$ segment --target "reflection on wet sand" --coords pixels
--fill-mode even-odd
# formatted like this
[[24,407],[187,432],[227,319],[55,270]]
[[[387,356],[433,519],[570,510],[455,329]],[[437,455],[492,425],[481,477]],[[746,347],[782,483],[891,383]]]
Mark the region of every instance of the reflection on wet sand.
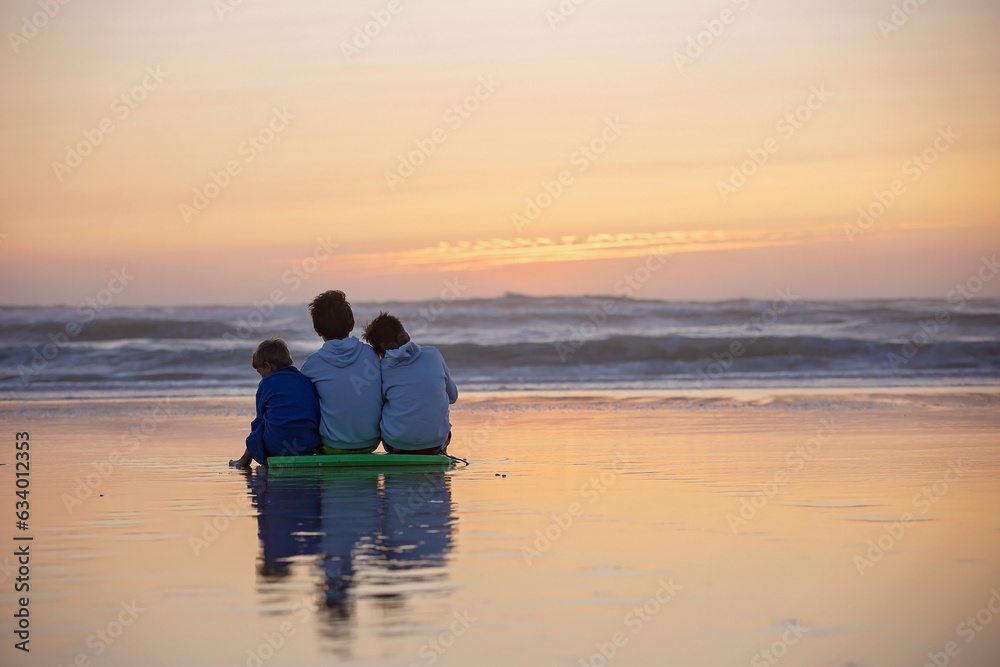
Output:
[[335,640],[347,637],[358,597],[376,598],[387,611],[403,609],[408,597],[445,577],[444,566],[453,547],[452,526],[454,519],[449,478],[445,472],[334,470],[269,473],[266,468],[258,468],[246,476],[253,505],[257,509],[260,556],[258,562],[258,586],[281,595],[281,582],[292,575],[292,565],[305,559],[315,564],[321,594],[318,600],[324,635]]

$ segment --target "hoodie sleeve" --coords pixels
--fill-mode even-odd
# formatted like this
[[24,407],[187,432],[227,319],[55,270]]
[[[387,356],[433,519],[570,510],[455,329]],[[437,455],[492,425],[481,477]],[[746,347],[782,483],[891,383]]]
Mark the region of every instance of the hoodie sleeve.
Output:
[[456,385],[450,376],[448,368],[442,357],[442,362],[445,378],[445,389],[449,400],[449,404],[454,404],[458,398],[458,390]]

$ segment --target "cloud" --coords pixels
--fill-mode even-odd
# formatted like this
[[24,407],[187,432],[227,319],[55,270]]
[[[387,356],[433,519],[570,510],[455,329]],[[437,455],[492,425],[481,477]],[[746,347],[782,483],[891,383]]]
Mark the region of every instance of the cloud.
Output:
[[337,269],[383,273],[409,273],[479,271],[514,265],[616,259],[658,254],[689,253],[799,245],[842,238],[843,231],[830,228],[802,228],[796,229],[748,230],[708,230],[649,233],[597,233],[583,238],[564,236],[557,240],[542,237],[536,238],[493,239],[452,243],[442,242],[436,246],[377,253],[344,254],[338,256]]

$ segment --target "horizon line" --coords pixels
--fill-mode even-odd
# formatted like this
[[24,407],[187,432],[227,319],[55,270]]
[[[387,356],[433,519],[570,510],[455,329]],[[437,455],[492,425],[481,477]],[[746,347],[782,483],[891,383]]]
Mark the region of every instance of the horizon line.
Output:
[[[581,294],[535,295],[511,292],[506,292],[497,296],[445,299],[440,297],[420,299],[370,299],[348,300],[353,304],[369,304],[374,305],[390,303],[409,304],[420,304],[441,301],[445,303],[488,301],[496,301],[509,298],[536,300],[561,299],[576,299],[609,300],[640,303],[678,303],[721,304],[737,302],[765,302],[773,300],[776,295],[765,297],[737,297],[712,299],[658,298],[639,298],[610,294]],[[939,296],[899,296],[878,298],[864,297],[821,298],[797,297],[791,301],[798,303],[883,302],[918,301],[947,303],[947,298]],[[223,308],[255,308],[262,302],[197,304],[196,303],[177,303],[114,305],[102,306],[101,311],[136,308],[187,308],[200,309]],[[24,304],[0,304],[0,309],[28,309],[59,308],[76,309],[89,307],[85,302],[75,305],[60,303]],[[1000,302],[1000,297],[977,297],[966,298],[965,302]],[[272,304],[280,308],[297,307],[308,308],[309,300],[303,302]]]

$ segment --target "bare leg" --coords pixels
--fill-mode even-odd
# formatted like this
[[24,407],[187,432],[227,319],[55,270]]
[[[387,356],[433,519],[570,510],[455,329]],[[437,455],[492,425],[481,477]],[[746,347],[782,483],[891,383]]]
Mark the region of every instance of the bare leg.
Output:
[[242,468],[249,468],[253,459],[248,449],[245,451],[241,458],[237,460],[230,460],[229,464],[231,467]]

